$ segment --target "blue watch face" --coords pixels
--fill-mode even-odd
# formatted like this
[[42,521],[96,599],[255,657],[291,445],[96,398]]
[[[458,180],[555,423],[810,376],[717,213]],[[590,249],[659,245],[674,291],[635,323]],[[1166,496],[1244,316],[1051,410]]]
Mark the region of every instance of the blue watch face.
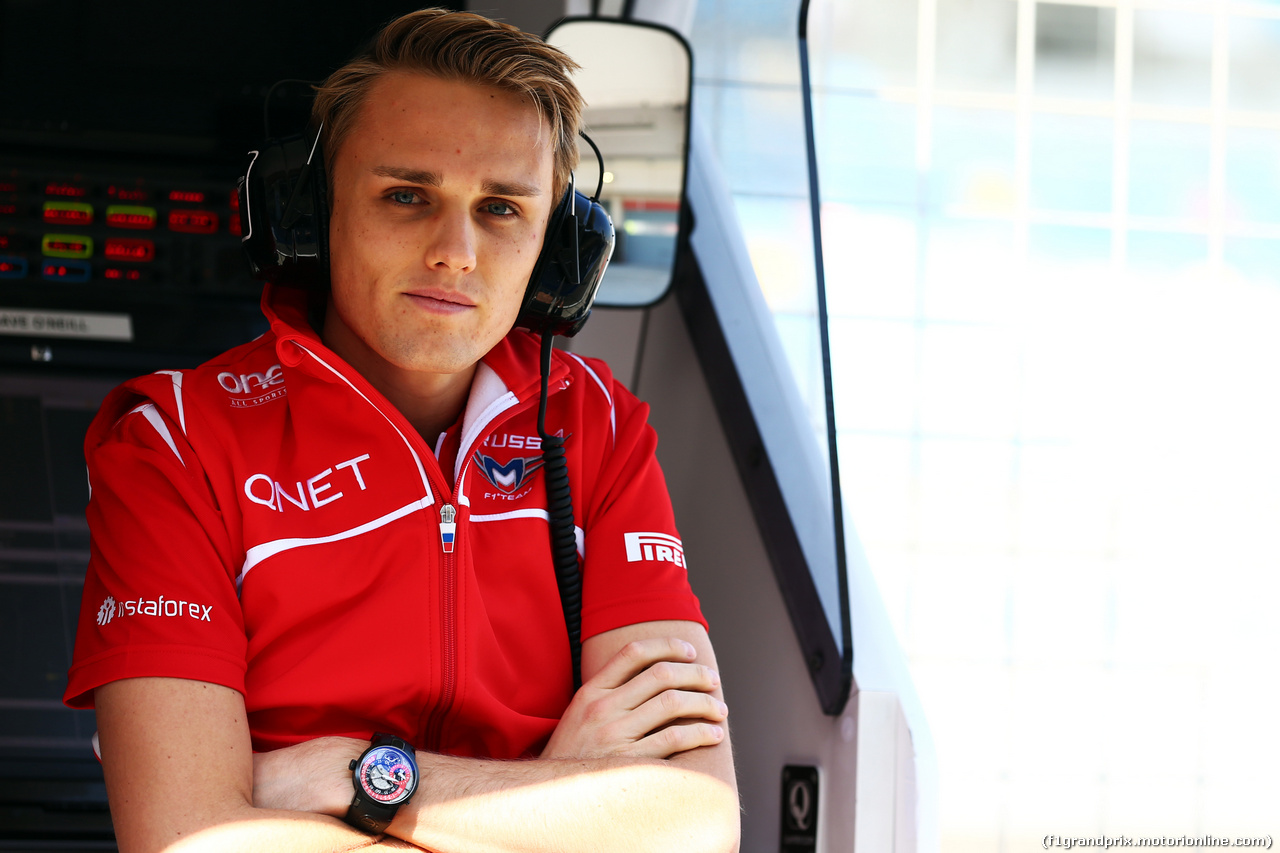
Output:
[[356,770],[356,780],[361,789],[369,798],[386,805],[397,805],[407,800],[415,790],[417,778],[416,765],[412,757],[402,750],[393,746],[380,746],[366,751]]

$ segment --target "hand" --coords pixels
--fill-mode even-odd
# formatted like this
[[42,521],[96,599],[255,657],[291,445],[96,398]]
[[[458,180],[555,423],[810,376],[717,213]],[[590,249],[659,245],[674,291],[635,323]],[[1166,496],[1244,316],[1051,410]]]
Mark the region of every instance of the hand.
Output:
[[693,646],[677,638],[656,638],[628,643],[578,690],[553,733],[541,758],[595,758],[613,756],[661,758],[723,741],[727,706],[713,694],[719,686],[718,672],[693,662],[697,654]]
[[341,817],[345,815],[353,797],[352,775],[349,766],[351,760],[359,757],[369,745],[368,741],[342,737],[322,737],[270,752],[254,754],[253,803],[255,807],[307,812]]

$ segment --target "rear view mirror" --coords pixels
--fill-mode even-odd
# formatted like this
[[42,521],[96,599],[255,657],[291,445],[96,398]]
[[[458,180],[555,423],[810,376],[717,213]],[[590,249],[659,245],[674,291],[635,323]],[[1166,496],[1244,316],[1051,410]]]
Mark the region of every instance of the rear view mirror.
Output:
[[595,154],[580,140],[580,164],[574,176],[579,190],[591,196],[599,183],[602,203],[609,212],[617,232],[617,245],[594,304],[606,307],[641,307],[659,301],[670,288],[679,238],[687,159],[692,56],[686,41],[674,31],[649,23],[599,18],[567,18],[553,27],[545,40],[563,50],[582,67],[573,77],[586,101],[585,130],[600,149],[605,166],[602,182]]

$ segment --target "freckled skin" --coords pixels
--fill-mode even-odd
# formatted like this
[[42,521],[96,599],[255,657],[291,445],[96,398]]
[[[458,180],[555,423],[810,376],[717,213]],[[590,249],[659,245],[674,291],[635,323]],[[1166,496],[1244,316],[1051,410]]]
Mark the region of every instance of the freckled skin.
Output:
[[[552,205],[553,160],[545,129],[533,104],[506,92],[417,74],[395,73],[376,82],[332,163],[333,199],[330,232],[332,290],[322,335],[327,345],[353,365],[423,430],[451,422],[463,405],[477,361],[511,330],[541,244]],[[436,400],[426,426],[414,414],[425,400]]]

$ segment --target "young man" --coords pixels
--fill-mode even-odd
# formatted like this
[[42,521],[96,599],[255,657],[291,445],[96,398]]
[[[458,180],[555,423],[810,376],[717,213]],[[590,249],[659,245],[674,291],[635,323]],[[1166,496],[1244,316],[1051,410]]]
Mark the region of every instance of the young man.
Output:
[[[262,302],[272,331],[193,371],[163,372],[129,382],[109,397],[88,435],[93,546],[67,699],[74,707],[96,707],[102,760],[120,849],[331,850],[410,845],[431,850],[733,850],[738,840],[737,800],[723,699],[703,618],[690,591],[645,411],[599,362],[555,353],[546,416],[549,430],[565,436],[583,567],[582,686],[576,693],[548,541],[546,498],[537,456],[538,344],[513,327],[552,211],[574,163],[581,100],[567,78],[568,59],[536,39],[477,16],[425,10],[388,24],[371,51],[334,74],[316,98],[330,182],[330,291],[315,304],[301,291],[268,287]],[[417,791],[395,811],[353,796],[352,770],[376,733],[392,734],[417,762]],[[395,787],[408,768],[371,765],[377,791]]]

